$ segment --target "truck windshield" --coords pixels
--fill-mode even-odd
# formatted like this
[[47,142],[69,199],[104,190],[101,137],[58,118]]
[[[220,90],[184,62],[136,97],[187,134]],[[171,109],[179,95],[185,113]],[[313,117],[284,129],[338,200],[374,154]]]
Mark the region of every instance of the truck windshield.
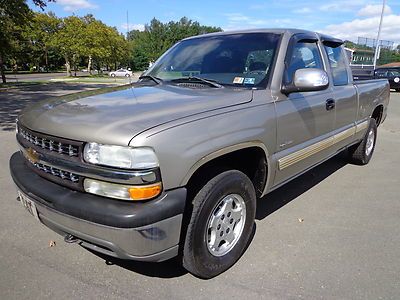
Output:
[[177,44],[164,54],[144,75],[149,75],[161,79],[165,82],[179,80],[206,79],[219,84],[226,85],[250,87],[256,87],[264,85],[268,80],[280,35],[271,33],[244,33],[238,34],[207,36],[190,39],[182,41]]

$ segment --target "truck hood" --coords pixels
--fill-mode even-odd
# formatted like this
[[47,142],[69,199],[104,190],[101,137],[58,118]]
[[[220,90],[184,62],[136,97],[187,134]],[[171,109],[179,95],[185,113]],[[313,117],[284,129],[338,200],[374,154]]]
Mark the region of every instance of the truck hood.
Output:
[[21,124],[32,130],[55,136],[82,141],[91,141],[100,143],[120,145],[127,145],[132,138],[143,131],[163,124],[199,114],[252,101],[252,90],[242,89],[220,88],[194,89],[184,88],[168,85],[158,85],[156,86],[126,86],[103,89],[64,96],[56,99],[40,102],[24,110],[18,118]]

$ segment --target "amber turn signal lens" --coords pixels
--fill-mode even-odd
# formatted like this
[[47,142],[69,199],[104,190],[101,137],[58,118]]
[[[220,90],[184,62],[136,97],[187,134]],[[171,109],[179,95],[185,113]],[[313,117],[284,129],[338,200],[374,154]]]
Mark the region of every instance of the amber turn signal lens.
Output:
[[138,186],[129,188],[129,192],[131,200],[145,200],[153,198],[157,196],[161,193],[162,187],[161,183],[157,183],[157,184],[142,186]]

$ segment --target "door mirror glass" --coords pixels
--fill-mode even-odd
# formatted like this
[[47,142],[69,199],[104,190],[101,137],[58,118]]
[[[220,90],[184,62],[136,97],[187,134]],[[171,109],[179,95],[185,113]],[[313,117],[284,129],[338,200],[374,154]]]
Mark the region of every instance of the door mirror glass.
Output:
[[293,82],[292,84],[287,85],[283,87],[283,92],[286,94],[294,92],[298,92],[317,91],[323,90],[327,88],[329,84],[329,78],[327,73],[323,70],[315,68],[303,68],[295,71]]

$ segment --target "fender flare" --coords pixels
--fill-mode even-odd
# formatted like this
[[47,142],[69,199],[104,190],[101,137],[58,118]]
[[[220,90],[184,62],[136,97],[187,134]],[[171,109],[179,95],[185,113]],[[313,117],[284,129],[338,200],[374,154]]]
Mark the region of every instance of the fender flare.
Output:
[[233,152],[239,150],[253,147],[257,147],[263,150],[267,163],[268,168],[267,177],[261,197],[267,193],[267,189],[271,181],[271,177],[274,169],[271,163],[271,158],[269,154],[268,150],[264,143],[260,141],[248,141],[250,142],[245,142],[225,147],[221,149],[215,151],[203,157],[194,164],[189,170],[181,182],[180,186],[185,186],[196,171],[200,169],[204,165],[212,160],[222,156]]

